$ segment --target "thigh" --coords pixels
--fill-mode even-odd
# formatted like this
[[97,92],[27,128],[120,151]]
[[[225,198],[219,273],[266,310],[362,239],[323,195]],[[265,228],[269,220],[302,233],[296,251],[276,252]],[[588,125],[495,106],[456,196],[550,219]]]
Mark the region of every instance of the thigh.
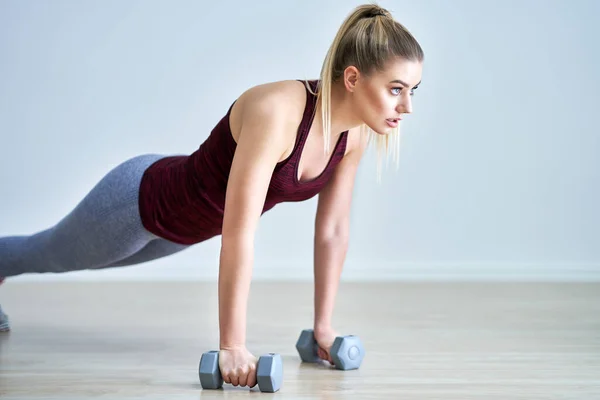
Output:
[[184,245],[172,242],[162,238],[158,238],[151,241],[142,248],[142,249],[128,257],[113,263],[105,266],[106,267],[117,267],[138,264],[161,258],[180,252],[191,246],[192,245]]
[[138,199],[139,187],[143,173],[147,167],[163,156],[150,154],[134,157],[120,164],[107,173],[69,214],[53,227],[41,234],[44,248],[48,249],[49,259],[61,270],[73,270],[95,268],[120,260],[137,252],[157,237],[144,228],[139,213]]

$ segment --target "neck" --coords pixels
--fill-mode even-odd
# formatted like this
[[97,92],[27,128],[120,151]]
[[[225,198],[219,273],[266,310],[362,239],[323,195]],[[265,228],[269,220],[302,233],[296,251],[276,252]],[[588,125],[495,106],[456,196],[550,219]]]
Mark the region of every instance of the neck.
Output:
[[[332,84],[331,89],[330,119],[331,125],[331,140],[333,144],[342,133],[343,132],[361,125],[362,121],[357,117],[350,99],[351,94],[346,91],[342,84]],[[319,124],[322,124],[322,120],[321,115],[322,109],[319,105],[315,116],[318,120]]]

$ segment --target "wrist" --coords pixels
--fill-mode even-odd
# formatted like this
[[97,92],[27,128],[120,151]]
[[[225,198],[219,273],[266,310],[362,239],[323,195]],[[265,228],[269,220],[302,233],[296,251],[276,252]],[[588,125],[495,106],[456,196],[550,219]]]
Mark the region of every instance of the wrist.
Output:
[[246,347],[246,341],[245,332],[240,330],[239,327],[235,328],[232,326],[226,326],[224,333],[220,335],[219,340],[219,346],[221,350],[229,350],[242,349]]
[[245,344],[237,343],[220,343],[219,350],[237,351],[241,350],[245,350],[246,348]]
[[328,321],[317,321],[314,323],[313,330],[316,333],[331,331],[333,328],[332,329],[332,324]]

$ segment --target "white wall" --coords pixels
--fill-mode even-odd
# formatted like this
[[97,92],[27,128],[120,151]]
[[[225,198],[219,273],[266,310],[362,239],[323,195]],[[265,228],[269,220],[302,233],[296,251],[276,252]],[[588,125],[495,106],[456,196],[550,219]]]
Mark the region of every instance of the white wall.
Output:
[[[368,153],[359,173],[354,203],[351,243],[343,279],[549,279],[588,280],[600,278],[600,138],[597,121],[600,87],[599,3],[595,1],[429,1],[381,1],[420,41],[426,53],[423,81],[414,98],[415,113],[405,120],[400,171],[386,171],[381,186],[375,182],[375,153]],[[211,2],[187,1],[63,1],[3,0],[0,7],[0,236],[32,233],[57,223],[109,169],[128,157],[144,153],[190,153],[197,148],[237,95],[252,85],[273,80],[317,77],[326,51],[344,17],[360,1]],[[312,270],[312,226],[316,200],[278,206],[263,217],[257,237],[255,279],[311,279]],[[174,256],[137,267],[46,276],[27,275],[15,279],[216,279],[219,239],[214,239]],[[281,241],[281,231],[295,233]]]

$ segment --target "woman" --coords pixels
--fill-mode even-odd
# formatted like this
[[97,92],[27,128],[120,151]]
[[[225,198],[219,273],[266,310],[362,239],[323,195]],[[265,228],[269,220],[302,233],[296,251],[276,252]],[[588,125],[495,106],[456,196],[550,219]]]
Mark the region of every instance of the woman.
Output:
[[[370,138],[375,138],[380,149],[398,135],[397,125],[403,114],[412,112],[411,97],[421,78],[423,51],[413,36],[384,9],[374,4],[356,7],[342,24],[327,54],[318,80],[306,82],[292,80],[269,83],[250,88],[237,99],[198,150],[189,155],[142,155],[126,161],[110,171],[70,213],[55,226],[30,236],[0,237],[0,278],[27,273],[51,273],[132,265],[173,254],[214,236],[221,235],[219,279],[220,366],[225,383],[253,387],[256,383],[255,371],[257,359],[245,346],[246,311],[253,261],[254,236],[259,217],[278,203],[305,200],[319,194],[315,225],[315,311],[314,328],[321,358],[332,362],[329,351],[337,332],[331,327],[331,315],[347,246],[351,197],[356,170]],[[8,330],[8,318],[0,321]]]

